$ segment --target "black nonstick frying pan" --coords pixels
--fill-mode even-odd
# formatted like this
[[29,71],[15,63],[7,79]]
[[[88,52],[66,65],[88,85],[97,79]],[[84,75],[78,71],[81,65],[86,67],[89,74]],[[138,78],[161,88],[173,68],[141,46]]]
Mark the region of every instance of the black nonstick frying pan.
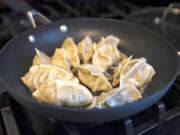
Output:
[[[31,29],[21,34],[7,43],[0,53],[0,79],[3,83],[12,97],[28,109],[43,115],[48,116],[57,120],[68,121],[80,123],[96,123],[112,121],[128,117],[141,111],[150,106],[162,97],[168,90],[174,81],[175,80],[178,68],[178,59],[176,51],[167,40],[156,33],[137,25],[121,21],[108,19],[85,18],[77,19],[62,20]],[[55,48],[59,47],[65,38],[69,36],[74,38],[76,42],[80,41],[85,35],[90,35],[94,41],[98,41],[102,35],[105,37],[111,34],[117,36],[120,40],[119,49],[128,55],[133,54],[135,58],[143,57],[147,58],[149,63],[155,68],[156,74],[152,81],[146,89],[141,100],[130,104],[127,104],[111,108],[99,109],[94,109],[90,110],[74,108],[67,108],[41,103],[32,98],[31,93],[20,80],[20,77],[24,75],[29,69],[32,63],[32,60],[35,55],[34,47],[39,49],[51,56]],[[14,2],[13,7],[19,5],[13,0],[5,1],[9,4],[12,4],[8,2]],[[28,12],[30,16],[33,15],[32,12]]]

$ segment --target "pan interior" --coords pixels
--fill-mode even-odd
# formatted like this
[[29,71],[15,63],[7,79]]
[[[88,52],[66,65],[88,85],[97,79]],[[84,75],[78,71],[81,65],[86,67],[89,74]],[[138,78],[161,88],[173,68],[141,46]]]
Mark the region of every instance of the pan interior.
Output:
[[[119,49],[123,52],[128,55],[132,55],[136,58],[143,57],[147,58],[149,64],[150,64],[155,68],[156,74],[152,81],[146,89],[143,95],[143,99],[144,98],[151,95],[165,87],[172,79],[176,73],[177,69],[177,57],[175,51],[165,39],[155,33],[133,24],[118,21],[99,19],[76,19],[72,20],[66,20],[57,22],[47,25],[42,26],[36,29],[32,29],[20,35],[8,43],[1,53],[0,56],[0,73],[5,83],[11,88],[12,92],[29,100],[34,100],[31,95],[31,93],[23,84],[20,79],[29,69],[32,64],[32,61],[35,54],[34,48],[37,48],[44,52],[51,57],[56,47],[61,47],[63,40],[69,36],[74,38],[77,44],[85,35],[90,35],[94,41],[99,41],[101,36],[105,37],[112,34],[120,39]],[[60,25],[64,25],[64,24],[68,26],[68,31],[64,33],[59,30]],[[33,43],[29,41],[29,36],[35,36],[35,41]]]

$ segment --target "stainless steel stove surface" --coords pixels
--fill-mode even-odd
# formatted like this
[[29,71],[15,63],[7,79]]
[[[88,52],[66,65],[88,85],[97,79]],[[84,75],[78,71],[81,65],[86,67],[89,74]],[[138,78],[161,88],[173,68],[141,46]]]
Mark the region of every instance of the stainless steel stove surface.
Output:
[[[94,134],[113,135],[132,135],[136,134],[143,135],[141,134],[150,135],[180,135],[180,130],[179,126],[180,122],[180,75],[177,79],[169,91],[164,97],[151,107],[142,112],[138,113],[138,114],[128,118],[107,123],[83,124],[79,124],[56,121],[50,118],[44,117],[27,110],[10,97],[1,83],[0,85],[0,103],[1,107],[0,128],[0,135],[72,135],[90,135]],[[98,2],[94,0],[88,3],[78,1],[70,0],[63,1],[58,0],[34,1],[32,0],[31,3],[33,7],[37,9],[50,19],[53,21],[61,19],[83,17],[99,17],[119,19],[137,23],[158,32],[170,40],[178,50],[180,49],[178,45],[180,42],[178,37],[180,30],[177,26],[180,23],[177,18],[180,12],[180,8],[179,4],[171,4],[171,6],[162,8],[157,7],[153,8],[149,7],[142,10],[143,6],[152,6],[154,1],[151,3],[141,4],[124,1],[112,0],[98,0]],[[13,12],[5,6],[0,8],[0,48],[4,46],[5,43],[15,36],[31,27],[31,25],[25,16],[21,14]],[[175,15],[176,20],[173,21]]]

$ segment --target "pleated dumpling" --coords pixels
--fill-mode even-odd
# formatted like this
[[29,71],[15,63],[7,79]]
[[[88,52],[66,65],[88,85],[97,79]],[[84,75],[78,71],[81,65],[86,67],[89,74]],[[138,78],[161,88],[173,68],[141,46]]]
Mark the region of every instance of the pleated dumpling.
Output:
[[71,81],[54,80],[52,81],[48,81],[48,82],[43,84],[32,94],[35,98],[41,102],[43,102],[55,105],[64,106],[68,106],[77,107],[84,106],[89,104],[93,101],[93,97],[89,90],[85,87],[82,85],[78,83],[75,83]]
[[110,58],[112,63],[113,64],[119,60],[120,59],[120,55],[119,51],[115,45],[105,45],[107,46],[103,46],[99,48],[98,49],[99,53],[103,56],[106,56]]
[[78,43],[78,51],[79,57],[82,61],[84,63],[88,63],[91,59],[93,56],[94,51],[93,50],[93,42],[91,38],[89,37],[91,36],[86,36],[83,40]]
[[117,46],[119,42],[119,39],[113,36],[108,36],[108,37],[104,39],[104,38],[101,39],[96,46],[95,51],[92,62],[100,71],[101,72],[103,73],[104,72],[112,65],[120,59],[120,54],[118,49]]
[[111,65],[112,64],[112,60],[107,56],[106,55],[102,55],[99,51],[96,51],[93,56],[93,60],[92,61],[94,66],[97,67],[98,70],[102,73],[106,71]]
[[56,49],[52,57],[52,64],[55,65],[56,65],[70,72],[72,72],[70,70],[71,66],[68,60],[66,52],[64,48],[59,48],[57,49]]
[[101,91],[110,91],[112,88],[111,84],[109,82],[104,75],[100,72],[98,70],[94,65],[90,64],[82,64],[84,65],[80,65],[78,69],[78,76],[81,82],[85,85],[90,88],[92,92]]
[[44,53],[39,50],[36,48],[35,47],[36,55],[33,60],[33,65],[32,63],[33,66],[43,64],[50,64],[51,62],[51,58]]
[[63,47],[66,51],[68,60],[69,60],[73,68],[74,67],[76,70],[78,66],[79,66],[80,62],[78,54],[78,50],[77,46],[74,41],[73,38],[67,37],[69,38],[66,38],[62,45],[62,49]]
[[125,59],[121,62],[119,64],[114,70],[113,80],[112,85],[114,87],[118,84],[119,84],[121,76],[124,72],[130,62],[130,61],[132,58],[132,56],[130,56],[130,57]]
[[103,92],[98,96],[94,96],[93,101],[87,108],[87,109],[98,108],[104,108],[108,107],[106,103],[107,99],[109,99],[118,89],[119,88],[115,88],[107,92]]
[[97,49],[103,46],[111,45],[112,46],[117,46],[118,45],[120,41],[119,38],[116,37],[112,35],[108,35],[110,36],[105,37],[107,38],[101,37],[101,40],[98,42],[96,47]]
[[[153,79],[151,78],[155,75],[155,71],[152,66],[147,63],[146,64],[146,60],[141,60],[138,62],[128,70],[129,71],[125,73],[122,78],[122,85],[124,85],[128,84],[136,87],[139,88],[148,83]],[[141,93],[143,92],[142,90]]]
[[142,98],[141,94],[137,88],[133,86],[129,85],[124,85],[124,86],[120,88],[116,91],[115,91],[111,97],[106,100],[106,102],[107,106],[112,107],[113,107],[124,104],[128,103],[132,103]]
[[146,63],[146,59],[145,58],[133,59],[132,60],[132,56],[128,57],[130,58],[126,58],[121,62],[119,63],[119,67],[118,65],[114,70],[114,78],[112,83],[113,87],[117,85],[121,79],[122,75],[124,75],[137,63],[141,61],[145,61]]
[[65,70],[54,65],[50,65],[42,64],[43,65],[39,65],[33,66],[31,67],[28,73],[26,73],[24,77],[21,78],[21,79],[28,88],[32,91],[36,90],[40,85],[41,84],[50,80],[54,80],[58,79],[65,80],[69,80],[73,79],[73,75],[69,72]]
[[142,98],[141,94],[137,88],[133,86],[129,85],[124,85],[124,86],[120,88],[116,88],[108,92],[103,92],[98,96],[94,97],[94,99],[92,103],[88,108],[100,108],[109,107],[113,107],[124,104],[129,103],[130,103],[134,102]]

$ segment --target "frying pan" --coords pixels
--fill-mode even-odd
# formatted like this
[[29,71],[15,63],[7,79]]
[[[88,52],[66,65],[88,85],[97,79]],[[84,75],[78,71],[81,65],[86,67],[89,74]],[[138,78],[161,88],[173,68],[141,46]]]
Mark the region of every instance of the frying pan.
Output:
[[[126,118],[143,110],[150,106],[162,97],[168,90],[174,81],[175,80],[178,68],[178,59],[176,51],[170,43],[166,39],[154,32],[134,24],[116,20],[91,18],[82,18],[78,19],[61,20],[35,28],[29,30],[19,35],[7,43],[1,51],[0,54],[0,79],[7,89],[7,90],[12,97],[28,109],[37,113],[53,118],[57,120],[74,122],[79,123],[98,123],[111,121]],[[81,108],[75,108],[61,107],[39,102],[32,98],[31,93],[21,81],[20,79],[30,68],[35,53],[34,48],[37,48],[51,56],[56,48],[60,47],[63,40],[69,36],[74,38],[77,43],[86,35],[90,35],[94,41],[98,41],[102,35],[105,37],[111,34],[117,36],[120,40],[119,49],[128,55],[133,54],[135,58],[144,57],[148,59],[148,63],[152,65],[155,68],[156,74],[152,81],[146,89],[141,100],[136,102],[111,108],[99,109],[93,109],[89,110]],[[9,0],[5,0],[9,5],[15,7],[20,7],[20,3],[14,0]],[[27,9],[23,10],[29,13],[33,13]],[[13,1],[15,4],[10,4]]]

